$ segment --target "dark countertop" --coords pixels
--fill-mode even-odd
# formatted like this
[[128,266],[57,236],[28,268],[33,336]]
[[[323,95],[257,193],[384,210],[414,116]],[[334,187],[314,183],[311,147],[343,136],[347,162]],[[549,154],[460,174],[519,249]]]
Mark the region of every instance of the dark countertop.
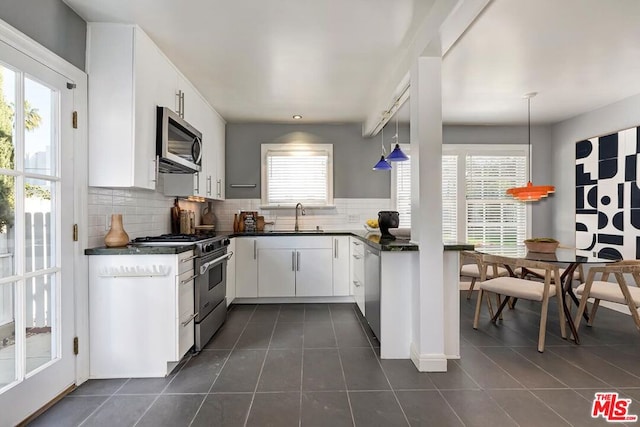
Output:
[[[356,237],[372,247],[381,251],[419,251],[419,245],[411,242],[408,237],[398,237],[394,240],[380,239],[380,234],[373,232],[369,232],[365,230],[326,230],[321,232],[309,231],[298,232],[284,231],[252,232],[248,233],[235,233],[232,231],[221,231],[217,233],[232,237],[280,236],[328,236],[343,235]],[[454,251],[473,250],[475,245],[459,242],[444,242],[444,251]]]
[[195,245],[177,246],[146,246],[128,245],[124,247],[111,248],[107,247],[100,247],[85,249],[85,255],[139,255],[178,254],[194,249]]
[[[398,237],[394,240],[381,239],[379,234],[374,232],[369,232],[365,230],[328,230],[320,232],[310,231],[297,232],[287,231],[278,231],[239,233],[235,233],[232,231],[219,231],[215,234],[219,236],[237,237],[282,236],[350,236],[355,237],[377,250],[386,252],[397,251],[418,251],[420,247],[416,244],[411,242],[408,237]],[[84,255],[142,255],[165,254],[178,254],[193,249],[194,245],[182,246],[143,246],[130,245],[120,248],[113,248],[101,247],[86,249]],[[457,242],[444,242],[444,251],[454,251],[473,250],[474,246],[470,244]]]

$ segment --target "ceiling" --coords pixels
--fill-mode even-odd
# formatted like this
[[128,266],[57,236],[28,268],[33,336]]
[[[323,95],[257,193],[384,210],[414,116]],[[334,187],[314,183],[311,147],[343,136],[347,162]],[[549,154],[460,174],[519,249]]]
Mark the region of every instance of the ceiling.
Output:
[[[303,114],[302,122],[325,123],[362,122],[369,113],[378,86],[407,52],[430,13],[436,0],[245,0],[241,1],[201,0],[178,2],[170,0],[63,0],[87,21],[138,23],[194,84],[224,118],[231,122],[291,122],[294,114]],[[536,91],[540,94],[532,100],[532,122],[553,123],[587,112],[640,92],[640,0],[492,0],[443,59],[443,120],[452,124],[513,124],[526,122],[526,101],[521,98],[524,93]]]

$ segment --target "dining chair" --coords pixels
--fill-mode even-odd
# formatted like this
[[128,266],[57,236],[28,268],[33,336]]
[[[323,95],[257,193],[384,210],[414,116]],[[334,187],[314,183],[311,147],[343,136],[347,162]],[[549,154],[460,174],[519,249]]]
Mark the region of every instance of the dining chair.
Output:
[[491,319],[492,324],[496,322],[510,298],[517,298],[541,302],[541,307],[538,340],[538,351],[542,353],[544,349],[549,298],[556,296],[562,338],[566,338],[566,322],[563,310],[561,287],[551,283],[559,283],[559,266],[545,262],[491,255],[483,255],[483,261],[489,265],[501,265],[508,266],[513,270],[520,268],[535,268],[544,271],[544,282],[529,280],[518,277],[496,277],[479,283],[479,292],[473,324],[473,329],[478,329],[482,300],[485,293],[489,292],[506,296]]
[[477,281],[481,282],[485,280],[500,276],[509,276],[510,274],[506,267],[494,266],[489,270],[483,260],[484,255],[473,251],[461,251],[460,254],[461,258],[460,277],[466,277],[471,279],[466,299],[470,300],[475,285]]
[[[627,305],[638,330],[640,330],[640,316],[637,309],[640,305],[640,260],[625,260],[599,267],[590,267],[586,282],[576,288],[575,293],[581,297],[574,323],[576,330],[578,329],[589,298],[594,298],[594,302],[588,317],[587,325],[592,326],[601,300]],[[636,286],[628,286],[624,274],[629,274],[633,277]],[[609,277],[612,273],[617,281],[610,282]],[[596,280],[597,274],[600,274],[600,280]]]

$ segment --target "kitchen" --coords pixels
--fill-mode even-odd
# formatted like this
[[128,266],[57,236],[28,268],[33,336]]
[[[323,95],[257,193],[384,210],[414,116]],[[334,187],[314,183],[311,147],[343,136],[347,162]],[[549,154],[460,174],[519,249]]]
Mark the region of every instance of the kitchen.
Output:
[[[376,142],[362,136],[360,124],[331,125],[309,124],[248,124],[231,122],[226,124],[224,173],[218,176],[221,166],[209,169],[212,173],[198,178],[201,188],[216,194],[214,205],[219,230],[231,230],[233,220],[231,215],[241,210],[260,211],[261,202],[258,151],[246,161],[254,164],[243,171],[242,144],[252,144],[286,142],[296,138],[334,143],[335,211],[328,213],[324,210],[308,210],[308,214],[302,217],[302,228],[319,227],[326,230],[360,229],[367,218],[375,217],[378,211],[392,209],[388,176],[369,171],[380,152]],[[168,215],[175,198],[165,196],[163,191],[148,191],[129,188],[90,187],[82,210],[86,214],[85,226],[79,220],[83,249],[100,246],[109,226],[108,222],[112,213],[123,213],[125,228],[133,237],[158,235],[169,231]],[[632,112],[638,100],[631,98],[622,104],[553,127],[544,125],[534,126],[535,141],[533,158],[549,161],[534,162],[533,176],[549,176],[553,173],[563,176],[562,162],[555,159],[549,147],[558,145],[565,158],[572,159],[571,144],[578,136],[585,137],[635,124]],[[445,126],[442,136],[435,135],[435,141],[439,138],[462,143],[488,141],[494,143],[501,138],[507,143],[520,138],[522,127],[479,127]],[[567,241],[573,241],[572,219],[564,216],[573,209],[557,209],[549,203],[533,207],[533,234],[554,234]],[[419,233],[420,249],[435,254],[431,259],[421,259],[421,270],[430,272],[433,282],[442,282],[442,267],[440,231],[415,227],[414,232]],[[422,318],[417,324],[442,325],[444,313],[432,302],[439,300],[442,290],[423,288],[430,296],[423,295],[414,302]],[[289,231],[295,221],[293,209],[289,210],[264,212],[265,221],[276,221],[275,227]],[[421,198],[424,203],[416,217],[430,218],[426,205],[437,206],[439,194],[425,190]],[[126,173],[113,175],[131,180],[156,180],[151,162],[147,162],[140,177]],[[437,180],[439,167],[425,161],[421,166],[421,182],[428,182],[430,176]],[[429,122],[424,126],[412,126],[411,132],[422,132],[420,140],[434,131]],[[195,202],[181,201],[182,208],[199,212],[205,207]],[[335,142],[353,140],[350,151],[338,153],[342,145]],[[572,192],[571,185],[555,179],[559,191]],[[88,354],[88,340],[80,339],[80,355]],[[556,198],[552,200],[559,205],[571,204],[571,198]],[[429,343],[430,332],[423,330],[419,342]],[[163,177],[158,176],[156,190],[167,187]],[[436,353],[442,349],[420,349],[423,354]],[[585,135],[580,121],[588,122],[589,132]],[[428,80],[431,66],[427,64],[424,78]],[[400,141],[409,141],[407,136],[399,136]],[[231,151],[238,146],[239,157]],[[92,167],[88,173],[95,173],[98,169]],[[629,89],[626,95],[639,92]],[[393,134],[387,125],[386,135]],[[107,150],[113,141],[104,144]],[[411,96],[412,103],[419,97]],[[376,110],[388,110],[387,106]],[[554,222],[554,216],[561,219]]]

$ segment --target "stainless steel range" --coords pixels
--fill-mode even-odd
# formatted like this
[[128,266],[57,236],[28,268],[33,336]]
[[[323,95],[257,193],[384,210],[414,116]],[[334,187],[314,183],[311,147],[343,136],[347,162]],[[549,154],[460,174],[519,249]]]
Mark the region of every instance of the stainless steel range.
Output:
[[168,234],[160,236],[138,238],[133,240],[132,244],[151,246],[174,246],[195,245],[194,254],[194,289],[196,314],[195,321],[195,351],[199,352],[210,340],[226,319],[227,310],[226,297],[226,269],[228,259],[233,256],[233,252],[226,253],[229,239],[224,236],[198,235]]

